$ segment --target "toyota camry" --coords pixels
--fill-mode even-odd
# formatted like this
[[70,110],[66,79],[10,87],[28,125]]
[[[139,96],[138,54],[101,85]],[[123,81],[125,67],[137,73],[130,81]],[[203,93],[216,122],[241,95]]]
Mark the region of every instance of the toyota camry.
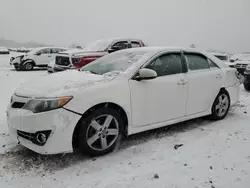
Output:
[[239,99],[239,83],[235,69],[231,68],[212,55],[193,49],[158,47],[144,47],[119,51],[100,58],[78,70],[71,70],[50,75],[44,75],[37,79],[31,80],[23,84],[14,92],[7,110],[7,117],[10,135],[18,143],[38,153],[45,154],[51,154],[71,152],[78,148],[84,153],[94,156],[106,154],[114,150],[118,145],[122,137],[203,116],[209,116],[214,120],[222,120],[227,114],[231,106],[235,105]]

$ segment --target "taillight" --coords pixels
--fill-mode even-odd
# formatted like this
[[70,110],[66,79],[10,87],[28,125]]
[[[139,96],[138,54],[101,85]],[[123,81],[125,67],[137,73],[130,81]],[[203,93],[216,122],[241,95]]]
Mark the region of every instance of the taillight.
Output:
[[80,68],[88,64],[97,59],[101,57],[102,56],[85,56],[81,58],[80,57],[80,61],[79,58],[77,61],[73,61],[73,58],[72,60],[73,66],[77,68]]
[[141,47],[144,47],[145,45],[141,40]]

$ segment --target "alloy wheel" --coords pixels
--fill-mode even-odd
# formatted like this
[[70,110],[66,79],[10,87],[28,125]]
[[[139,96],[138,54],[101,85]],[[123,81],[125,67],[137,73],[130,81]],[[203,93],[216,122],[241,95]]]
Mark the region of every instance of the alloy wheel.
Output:
[[31,70],[32,68],[32,64],[30,63],[26,63],[25,66],[26,71],[27,70]]
[[224,116],[227,112],[229,107],[229,99],[227,95],[226,94],[222,94],[218,97],[217,104],[215,106],[215,110],[217,115],[220,117]]
[[86,139],[88,146],[94,150],[103,151],[109,148],[114,144],[117,139],[119,135],[119,125],[117,119],[113,116],[109,114],[105,114],[97,117],[93,119],[92,120],[87,129],[86,134]]

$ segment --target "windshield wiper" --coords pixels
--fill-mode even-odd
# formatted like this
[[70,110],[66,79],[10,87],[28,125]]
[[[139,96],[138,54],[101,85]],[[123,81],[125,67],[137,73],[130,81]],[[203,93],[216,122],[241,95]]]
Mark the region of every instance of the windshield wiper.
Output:
[[[80,71],[87,72],[94,74],[99,75],[97,72],[93,71],[86,70],[82,70]],[[80,70],[80,69],[79,68],[79,70]]]
[[93,71],[88,71],[91,72],[93,74],[99,75],[98,74],[98,73]]

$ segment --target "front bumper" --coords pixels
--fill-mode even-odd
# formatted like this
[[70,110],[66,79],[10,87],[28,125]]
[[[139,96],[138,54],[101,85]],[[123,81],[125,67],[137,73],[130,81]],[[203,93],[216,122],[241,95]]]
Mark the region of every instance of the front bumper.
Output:
[[20,62],[21,64],[21,59],[18,57],[16,58],[11,61],[10,60],[10,65],[12,65],[16,68],[19,68]]
[[[67,153],[73,151],[72,141],[74,129],[81,116],[67,110],[63,108],[58,109],[40,113],[34,113],[30,111],[22,109],[14,109],[9,106],[7,110],[7,120],[9,128],[9,133],[11,137],[15,142],[20,144],[38,153],[43,154],[48,154]],[[45,131],[51,131],[44,145],[40,145],[32,140],[34,136],[38,133]]]
[[244,83],[246,84],[250,84],[250,70],[245,70],[244,75]]
[[245,68],[237,68],[237,71],[242,74],[244,74]]
[[59,72],[63,71],[71,69],[69,68],[71,67],[60,66],[56,65],[55,67],[54,65],[54,72]]
[[49,66],[47,68],[47,72],[49,73],[53,73],[54,72],[54,68]]

